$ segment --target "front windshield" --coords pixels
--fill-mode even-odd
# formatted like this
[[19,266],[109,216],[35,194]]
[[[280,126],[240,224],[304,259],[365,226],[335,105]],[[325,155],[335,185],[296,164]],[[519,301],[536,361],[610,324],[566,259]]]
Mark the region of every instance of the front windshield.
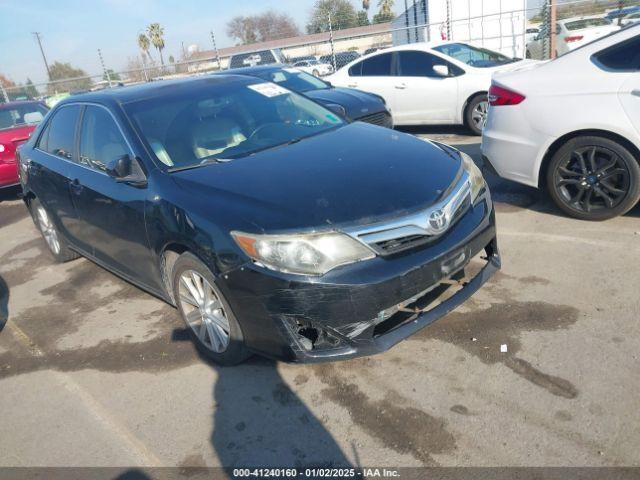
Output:
[[477,68],[489,68],[514,62],[516,59],[488,49],[474,47],[470,45],[459,43],[452,43],[434,47],[435,50],[470,66]]
[[295,92],[301,93],[313,90],[326,89],[330,87],[325,82],[303,71],[293,68],[285,68],[283,69],[260,72],[256,75],[267,81],[275,83]]
[[40,123],[46,114],[48,110],[45,106],[39,103],[27,103],[23,104],[0,106],[0,130],[8,129],[30,125],[36,125]]
[[159,161],[171,169],[189,168],[208,163],[239,158],[281,145],[292,143],[342,125],[343,121],[330,111],[307,99],[272,83],[244,81],[224,81],[178,89],[178,93],[167,93],[147,99],[126,104],[125,109]]

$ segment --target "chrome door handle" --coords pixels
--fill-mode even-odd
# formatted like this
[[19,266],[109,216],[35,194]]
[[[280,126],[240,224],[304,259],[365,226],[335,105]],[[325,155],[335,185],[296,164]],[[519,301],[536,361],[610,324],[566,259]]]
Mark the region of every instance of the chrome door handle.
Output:
[[348,87],[351,88],[357,88],[358,86],[358,84],[348,84]]
[[405,89],[407,88],[406,85],[402,84],[398,85],[395,85],[395,88],[398,89]]
[[635,89],[631,91],[631,95],[638,97],[640,97],[640,89]]

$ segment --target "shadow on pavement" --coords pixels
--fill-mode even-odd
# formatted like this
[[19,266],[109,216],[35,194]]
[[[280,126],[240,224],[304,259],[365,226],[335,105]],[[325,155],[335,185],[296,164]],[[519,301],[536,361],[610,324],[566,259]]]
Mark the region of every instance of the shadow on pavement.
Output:
[[0,202],[7,201],[11,201],[18,200],[18,196],[21,190],[19,185],[17,186],[2,188],[0,188]]
[[0,275],[0,332],[2,331],[7,321],[8,317],[9,288],[4,279]]
[[[222,367],[214,364],[200,353],[201,358],[215,370],[217,377],[213,390],[213,429],[210,441],[217,454],[220,463],[230,476],[233,468],[246,467],[351,467],[352,465],[328,430],[323,425],[327,421],[319,419],[280,375],[275,361],[255,356],[238,366]],[[175,329],[173,339],[191,341],[188,334],[181,329]],[[308,379],[302,368],[294,383],[301,388]],[[195,467],[204,465],[183,465],[183,467]]]

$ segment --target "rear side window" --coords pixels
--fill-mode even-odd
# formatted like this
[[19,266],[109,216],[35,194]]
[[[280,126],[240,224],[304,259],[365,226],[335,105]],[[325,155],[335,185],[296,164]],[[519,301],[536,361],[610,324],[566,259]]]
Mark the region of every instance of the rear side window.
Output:
[[62,107],[55,113],[41,139],[41,144],[43,139],[47,145],[39,145],[40,148],[53,155],[69,160],[73,160],[73,155],[75,139],[75,133],[80,110],[80,106],[76,105],[71,105]]
[[364,60],[361,62],[353,66],[349,70],[349,76],[388,76],[392,75],[392,63],[393,53],[384,53],[386,54],[377,55]]
[[640,71],[640,36],[637,36],[596,53],[593,57],[597,64],[607,70],[620,71]]
[[107,166],[110,162],[119,158],[129,153],[127,144],[114,120],[109,113],[104,108],[95,106],[87,106],[83,117],[80,141],[80,153],[79,160],[81,164],[100,171],[105,171]]

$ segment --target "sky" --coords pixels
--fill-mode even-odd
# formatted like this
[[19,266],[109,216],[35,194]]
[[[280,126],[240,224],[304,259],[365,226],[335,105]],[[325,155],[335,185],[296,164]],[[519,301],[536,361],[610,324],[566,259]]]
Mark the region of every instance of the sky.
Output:
[[[271,9],[289,13],[303,30],[315,0],[86,0],[0,0],[0,72],[16,82],[25,82],[28,76],[34,83],[45,82],[47,77],[43,61],[35,39],[31,32],[41,32],[44,51],[50,64],[56,61],[69,62],[91,74],[102,72],[97,51],[100,47],[107,68],[121,70],[126,67],[127,59],[138,54],[136,37],[149,23],[158,22],[164,27],[166,49],[162,52],[166,62],[171,54],[177,59],[180,55],[182,41],[186,47],[196,43],[202,50],[211,49],[210,31],[214,30],[218,47],[232,46],[234,42],[226,36],[226,21],[237,15],[249,15]],[[361,8],[361,0],[350,0],[354,7]],[[370,17],[378,2],[374,0],[372,4]],[[158,53],[152,51],[156,60]]]
[[[138,55],[137,36],[149,23],[158,22],[164,27],[166,48],[163,53],[166,62],[170,55],[179,59],[183,41],[185,48],[196,43],[203,51],[211,48],[210,31],[214,30],[218,47],[232,46],[235,42],[226,36],[226,22],[234,16],[260,13],[270,8],[290,14],[303,31],[315,0],[84,0],[0,0],[0,72],[17,83],[30,78],[35,84],[47,81],[46,72],[38,46],[31,32],[40,31],[45,53],[50,64],[55,61],[68,62],[95,76],[102,72],[97,51],[100,47],[107,68],[117,71],[126,69],[128,58]],[[395,14],[403,12],[404,0],[396,0]],[[377,10],[378,0],[371,0],[370,18]],[[361,0],[350,0],[356,9],[361,9]],[[529,7],[536,6],[543,0],[529,0]],[[158,54],[152,50],[155,59]]]

